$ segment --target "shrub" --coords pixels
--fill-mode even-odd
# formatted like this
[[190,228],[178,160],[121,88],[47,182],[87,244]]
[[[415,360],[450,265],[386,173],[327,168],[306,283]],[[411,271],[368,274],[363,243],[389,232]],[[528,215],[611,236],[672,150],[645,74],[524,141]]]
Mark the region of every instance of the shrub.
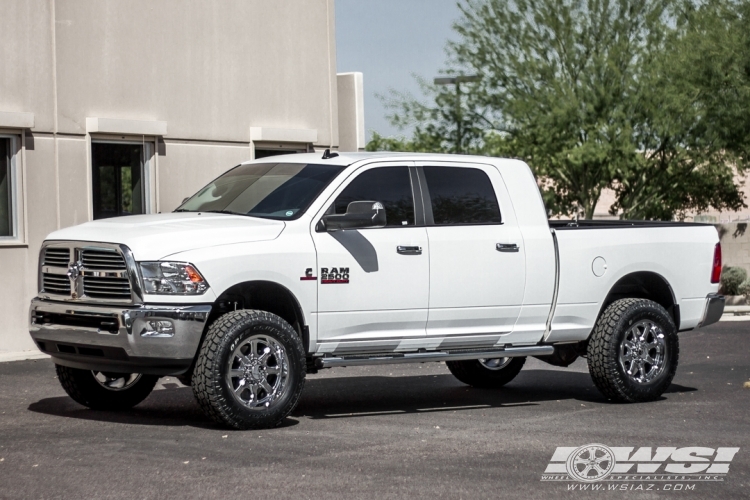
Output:
[[742,282],[738,288],[738,290],[739,294],[747,296],[746,297],[746,298],[750,297],[750,279],[747,279]]
[[722,292],[726,295],[737,295],[741,294],[740,287],[747,279],[747,273],[744,268],[727,266],[722,270],[721,285]]

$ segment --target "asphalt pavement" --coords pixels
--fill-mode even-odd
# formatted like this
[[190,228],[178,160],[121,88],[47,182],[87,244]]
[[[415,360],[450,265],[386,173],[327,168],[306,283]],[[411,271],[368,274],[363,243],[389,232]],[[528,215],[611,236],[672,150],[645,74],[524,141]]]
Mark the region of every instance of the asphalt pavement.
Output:
[[[330,369],[309,377],[299,408],[277,429],[257,431],[226,430],[205,419],[189,390],[172,378],[163,379],[147,400],[129,412],[115,413],[87,410],[67,397],[57,381],[51,360],[0,363],[0,498],[161,498],[281,498],[573,498],[597,496],[639,498],[750,498],[750,388],[743,387],[750,379],[750,322],[728,322],[681,334],[680,366],[673,384],[660,402],[627,405],[608,403],[595,389],[582,358],[568,368],[556,368],[531,358],[515,381],[500,390],[477,390],[459,383],[442,363]],[[557,446],[575,447],[597,442],[613,447],[740,447],[722,481],[674,482],[619,482],[617,491],[570,491],[580,483],[540,480]]]

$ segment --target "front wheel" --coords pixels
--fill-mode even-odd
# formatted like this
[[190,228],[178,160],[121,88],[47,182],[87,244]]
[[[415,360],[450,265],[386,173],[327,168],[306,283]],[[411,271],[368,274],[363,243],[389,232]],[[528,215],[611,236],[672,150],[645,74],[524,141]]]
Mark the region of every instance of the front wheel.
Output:
[[609,305],[597,322],[588,344],[587,353],[590,374],[597,388],[609,399],[619,402],[643,402],[657,400],[670,385],[677,369],[679,352],[677,328],[668,312],[660,305],[650,300],[629,298],[618,300]]
[[217,422],[239,429],[252,429],[274,427],[280,424],[297,405],[304,385],[306,370],[304,349],[300,338],[292,327],[280,317],[264,311],[242,310],[224,314],[211,325],[201,348],[193,374],[192,385],[195,396],[205,413]]
[[69,396],[77,402],[92,409],[99,410],[123,410],[131,408],[144,400],[152,391],[159,378],[156,376],[137,374],[112,373],[71,368],[64,366],[56,365],[57,376],[62,386]]
[[498,388],[503,386],[515,378],[521,370],[525,363],[526,357],[503,357],[505,358],[471,360],[465,361],[446,361],[446,364],[453,375],[462,382],[469,385],[480,388]]

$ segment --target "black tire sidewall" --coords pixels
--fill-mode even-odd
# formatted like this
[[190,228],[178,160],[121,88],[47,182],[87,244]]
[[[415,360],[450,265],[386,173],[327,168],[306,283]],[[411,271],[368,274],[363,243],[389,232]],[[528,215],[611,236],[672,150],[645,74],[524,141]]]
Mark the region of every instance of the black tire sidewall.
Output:
[[59,381],[70,397],[79,403],[92,409],[116,411],[129,409],[143,401],[151,393],[159,378],[158,376],[144,375],[130,387],[122,390],[110,390],[102,386],[96,379],[92,371],[56,365],[56,369]]
[[[673,320],[659,304],[644,300],[636,303],[625,313],[617,325],[609,349],[608,355],[620,380],[621,388],[631,401],[646,401],[656,399],[669,387],[675,374],[679,355],[678,336]],[[665,363],[663,370],[654,380],[646,383],[639,383],[632,380],[627,374],[619,361],[620,347],[631,327],[642,320],[652,321],[661,328],[665,336],[665,344],[666,348]]]

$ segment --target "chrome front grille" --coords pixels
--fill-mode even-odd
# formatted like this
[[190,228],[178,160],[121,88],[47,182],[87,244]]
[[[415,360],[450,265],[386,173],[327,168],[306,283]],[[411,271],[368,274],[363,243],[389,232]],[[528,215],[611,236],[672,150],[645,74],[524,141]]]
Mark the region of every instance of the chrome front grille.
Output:
[[50,247],[45,249],[43,261],[43,265],[47,266],[68,268],[70,262],[70,248]]
[[83,249],[81,252],[81,261],[83,268],[90,270],[126,270],[126,265],[125,260],[121,254],[115,250]]
[[101,277],[89,276],[83,275],[83,286],[84,296],[89,297],[103,299],[130,299],[131,295],[131,290],[129,281],[127,277]]
[[131,277],[137,276],[136,265],[129,248],[120,245],[101,243],[71,242],[53,242],[44,247],[40,256],[40,297],[56,300],[101,303],[142,303],[140,287],[137,279],[133,278],[135,283],[131,282]]
[[71,291],[71,283],[69,277],[65,274],[59,274],[43,273],[43,282],[42,291],[55,294],[59,294],[70,295]]

